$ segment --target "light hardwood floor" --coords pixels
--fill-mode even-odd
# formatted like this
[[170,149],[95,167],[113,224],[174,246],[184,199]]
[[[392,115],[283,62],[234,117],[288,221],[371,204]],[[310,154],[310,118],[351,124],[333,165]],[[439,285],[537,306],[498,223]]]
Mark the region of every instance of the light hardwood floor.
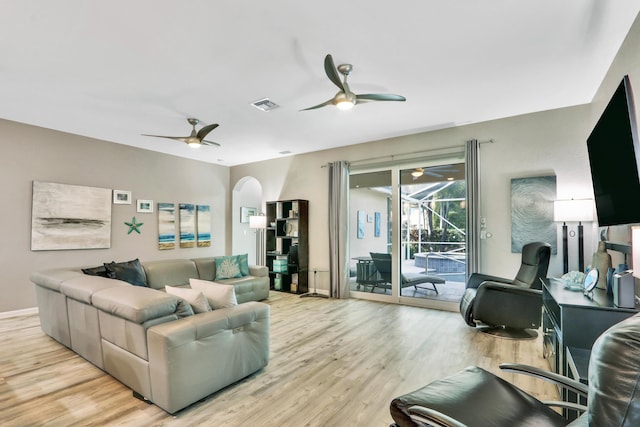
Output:
[[173,415],[133,397],[129,389],[44,334],[40,329],[37,314],[0,320],[0,426],[101,426],[106,425],[137,426],[388,426],[392,421],[389,412],[389,402],[394,398],[470,365],[478,365],[496,373],[542,399],[558,399],[554,386],[525,376],[499,373],[498,363],[509,361],[529,364],[545,368],[540,340],[517,341],[494,338],[467,327],[458,313],[358,300],[334,300],[307,298],[272,292],[268,302],[271,306],[271,361],[265,369]]

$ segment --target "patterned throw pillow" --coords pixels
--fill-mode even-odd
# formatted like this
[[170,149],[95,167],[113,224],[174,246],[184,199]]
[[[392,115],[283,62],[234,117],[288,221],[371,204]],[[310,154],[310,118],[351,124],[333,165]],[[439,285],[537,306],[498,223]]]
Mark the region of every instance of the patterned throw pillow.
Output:
[[248,254],[242,254],[236,256],[238,261],[239,266],[241,275],[244,276],[248,276],[250,275],[248,263]]
[[221,280],[225,279],[238,278],[242,277],[240,266],[238,262],[237,256],[224,256],[220,257],[214,257],[215,267],[216,271],[215,280]]

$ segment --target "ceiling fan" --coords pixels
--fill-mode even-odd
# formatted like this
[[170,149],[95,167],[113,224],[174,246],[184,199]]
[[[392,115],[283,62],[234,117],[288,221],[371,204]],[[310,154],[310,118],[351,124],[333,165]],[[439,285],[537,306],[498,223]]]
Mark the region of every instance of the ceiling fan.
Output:
[[195,127],[199,122],[199,120],[195,118],[188,118],[187,120],[192,126],[192,130],[190,136],[184,137],[157,135],[141,134],[144,136],[156,137],[172,139],[186,143],[191,147],[199,147],[203,145],[210,146],[216,146],[220,147],[219,143],[204,140],[205,137],[213,130],[219,126],[218,124],[213,124],[202,127],[197,133]]
[[[356,94],[351,91],[347,82],[347,78],[353,69],[352,64],[341,64],[336,68],[332,57],[329,53],[325,58],[324,63],[325,72],[329,78],[340,90],[332,99],[317,105],[299,111],[315,109],[329,105],[334,105],[343,110],[348,110],[358,103],[373,101],[406,101],[405,97],[393,94]],[[343,75],[343,81],[341,81],[338,72]]]

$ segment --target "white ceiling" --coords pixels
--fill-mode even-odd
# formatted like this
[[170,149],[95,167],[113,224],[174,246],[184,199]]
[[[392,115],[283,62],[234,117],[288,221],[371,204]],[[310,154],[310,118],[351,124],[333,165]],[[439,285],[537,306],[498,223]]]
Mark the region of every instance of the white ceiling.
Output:
[[[289,0],[253,1],[172,0],[104,1],[68,0],[1,0],[0,5],[0,118],[229,166],[278,157],[283,150],[296,154],[590,102],[639,10],[638,0],[506,0],[394,1],[366,0],[309,2]],[[392,93],[404,95],[408,101],[366,103],[346,112],[330,107],[304,112],[298,111],[331,98],[338,90],[324,74],[323,59],[330,52],[337,64],[348,62],[355,67],[348,81],[355,93]],[[207,147],[193,149],[177,141],[146,137],[139,134],[189,135],[188,117],[196,117],[206,124],[221,124],[206,138],[223,144],[221,148]],[[281,107],[265,114],[249,104],[266,96]]]

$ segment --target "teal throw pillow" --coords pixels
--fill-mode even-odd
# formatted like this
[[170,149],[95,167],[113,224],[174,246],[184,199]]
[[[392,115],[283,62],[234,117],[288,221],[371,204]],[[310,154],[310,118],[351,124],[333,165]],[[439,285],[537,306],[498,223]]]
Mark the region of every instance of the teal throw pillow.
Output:
[[225,279],[238,278],[242,277],[238,261],[237,256],[223,256],[221,257],[214,257],[215,265],[216,272],[214,280],[221,280]]
[[238,261],[239,266],[241,275],[244,276],[248,276],[250,275],[248,262],[248,254],[242,254],[236,256]]

